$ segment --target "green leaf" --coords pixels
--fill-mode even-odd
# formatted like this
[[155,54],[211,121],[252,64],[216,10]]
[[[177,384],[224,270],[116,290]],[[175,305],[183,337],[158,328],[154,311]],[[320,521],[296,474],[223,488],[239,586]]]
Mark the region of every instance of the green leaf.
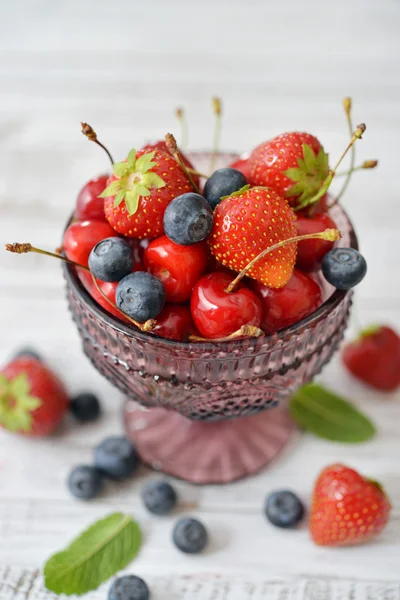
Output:
[[126,193],[126,191],[124,190],[120,190],[116,195],[114,199],[114,207],[116,207],[124,200]]
[[0,424],[10,431],[17,432],[29,432],[32,428],[33,415],[32,413],[42,405],[42,400],[35,396],[31,395],[31,387],[26,374],[22,372],[11,380],[7,379],[4,375],[0,375]]
[[163,187],[166,185],[164,181],[158,174],[149,172],[144,175],[142,181],[144,186],[150,189],[158,189]]
[[291,398],[289,408],[291,415],[298,424],[305,429],[310,431],[319,437],[334,441],[352,443],[364,442],[372,438],[376,432],[375,427],[371,421],[347,400],[337,395],[318,384],[313,383],[302,386]]
[[149,196],[150,194],[150,193],[149,189],[142,184],[137,184],[135,188],[135,192],[140,196]]
[[141,533],[138,525],[130,516],[119,513],[114,513],[95,523],[70,544],[68,548],[52,556],[47,562],[44,568],[45,586],[50,590],[58,594],[70,595],[74,594],[81,595],[95,589],[117,572],[127,566],[138,552],[141,542]]
[[312,149],[309,145],[305,144],[302,145],[302,146],[304,161],[306,168],[309,172],[312,172],[316,165],[316,157],[313,150]]
[[243,194],[251,187],[250,184],[247,184],[240,189],[228,195],[227,195],[220,197],[220,199],[221,201],[225,199],[225,198],[232,197],[240,196]]
[[137,212],[139,204],[139,197],[140,197],[136,190],[131,192],[126,192],[125,198],[125,202],[127,210],[130,216],[131,216]]
[[133,148],[128,154],[127,161],[128,165],[130,169],[134,169],[136,162],[136,149]]
[[114,174],[118,177],[122,177],[128,172],[129,168],[129,166],[127,162],[121,162],[113,165],[113,170]]
[[152,161],[155,153],[155,151],[151,152],[141,156],[136,162],[136,170],[139,171],[143,174],[144,174],[156,165],[157,163]]
[[104,198],[116,195],[121,189],[121,181],[119,180],[115,180],[97,197]]
[[303,156],[297,159],[298,167],[287,169],[284,173],[294,184],[286,193],[286,197],[298,197],[298,205],[306,205],[309,199],[313,198],[321,188],[329,173],[328,156],[321,147],[317,156],[308,144],[302,144],[302,150]]

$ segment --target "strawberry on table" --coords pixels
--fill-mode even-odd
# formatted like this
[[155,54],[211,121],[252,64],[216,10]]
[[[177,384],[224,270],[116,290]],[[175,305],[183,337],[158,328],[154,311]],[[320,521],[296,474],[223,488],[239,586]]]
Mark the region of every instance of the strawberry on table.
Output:
[[395,391],[400,385],[400,337],[391,327],[385,326],[374,326],[362,331],[358,338],[345,346],[342,355],[343,362],[347,369],[357,378],[370,386],[382,391],[387,392]]
[[192,191],[192,187],[186,175],[176,161],[170,154],[157,148],[151,152],[131,150],[126,161],[113,165],[114,173],[108,181],[108,185],[101,195],[105,200],[104,208],[107,220],[115,230],[124,235],[140,239],[157,237],[163,233],[163,215],[168,204],[176,197],[186,192]]
[[12,432],[19,433],[29,436],[46,436],[53,432],[60,423],[68,408],[69,399],[63,384],[54,373],[39,360],[27,356],[23,356],[13,360],[0,371],[0,425]]
[[324,469],[318,478],[315,485],[310,515],[309,527],[312,538],[316,544],[326,546],[339,546],[356,544],[367,541],[380,533],[386,526],[391,508],[389,500],[380,484],[375,481],[365,478],[352,469],[340,464],[334,464]]

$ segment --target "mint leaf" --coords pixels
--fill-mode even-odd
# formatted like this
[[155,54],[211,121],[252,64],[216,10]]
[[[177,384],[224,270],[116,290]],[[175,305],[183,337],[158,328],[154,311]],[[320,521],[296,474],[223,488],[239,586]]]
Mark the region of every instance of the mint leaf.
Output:
[[352,443],[364,442],[372,438],[376,432],[375,427],[371,421],[348,401],[318,384],[312,383],[303,386],[292,395],[289,406],[289,411],[296,422],[303,428],[310,431],[319,437],[334,441]]
[[114,513],[95,523],[70,544],[67,549],[52,556],[47,562],[44,568],[45,586],[50,590],[58,594],[70,595],[74,594],[81,595],[95,589],[118,571],[127,566],[137,553],[141,543],[141,533],[137,524],[130,516],[119,513]]

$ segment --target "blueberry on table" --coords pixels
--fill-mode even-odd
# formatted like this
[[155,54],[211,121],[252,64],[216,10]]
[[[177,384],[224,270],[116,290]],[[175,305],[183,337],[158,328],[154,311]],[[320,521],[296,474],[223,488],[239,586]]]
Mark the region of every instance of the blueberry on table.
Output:
[[150,596],[149,590],[147,584],[139,577],[132,575],[127,575],[118,578],[114,581],[109,591],[108,600],[148,600]]
[[117,237],[109,237],[97,243],[91,251],[89,257],[89,267],[91,272],[97,279],[107,282],[118,282],[132,271],[134,264],[133,253],[130,244],[124,239]]
[[367,270],[367,264],[363,256],[356,250],[352,248],[336,248],[327,253],[324,257],[322,263],[322,271],[325,278],[330,284],[339,289],[344,290],[349,290],[361,282],[365,275]]
[[103,487],[103,479],[99,470],[94,467],[85,465],[74,467],[68,478],[68,487],[73,496],[85,500],[89,500],[94,498],[99,495]]
[[30,347],[22,347],[18,352],[14,354],[13,358],[15,359],[20,358],[30,358],[41,362],[42,358],[38,352],[32,348]]
[[275,526],[283,528],[293,528],[302,520],[305,511],[304,506],[300,499],[291,491],[283,490],[272,493],[267,497],[265,505],[265,513],[269,521]]
[[88,422],[96,420],[100,416],[101,410],[99,400],[95,394],[88,392],[83,392],[78,394],[71,399],[70,410],[76,419],[81,422]]
[[182,552],[192,554],[199,553],[206,547],[208,540],[208,534],[206,529],[202,523],[193,518],[183,518],[176,523],[173,532],[173,541],[175,544]]
[[166,296],[164,287],[160,280],[154,276],[148,273],[139,271],[130,274],[125,277],[119,282],[116,292],[116,303],[119,309],[132,318],[141,323],[158,316],[165,304]]
[[142,498],[146,507],[151,513],[159,515],[166,515],[173,509],[177,501],[177,495],[173,487],[168,482],[162,481],[151,481],[145,485],[142,491]]
[[164,231],[167,237],[178,245],[192,245],[204,240],[210,234],[213,224],[213,214],[210,205],[204,197],[196,193],[186,193],[177,197],[168,205],[164,214]]
[[117,480],[127,478],[132,474],[139,464],[139,459],[135,448],[127,438],[114,436],[107,438],[96,447],[95,452],[95,466],[108,478]]
[[221,202],[221,197],[228,196],[244,187],[248,183],[246,177],[238,170],[231,168],[222,168],[215,171],[207,181],[204,187],[204,195],[213,209]]

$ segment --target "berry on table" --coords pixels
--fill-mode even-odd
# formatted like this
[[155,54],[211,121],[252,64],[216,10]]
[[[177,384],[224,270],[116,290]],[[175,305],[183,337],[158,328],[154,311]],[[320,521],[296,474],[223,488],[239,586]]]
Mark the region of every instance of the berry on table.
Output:
[[127,241],[118,237],[110,237],[99,242],[92,250],[89,256],[89,267],[92,274],[98,279],[102,281],[113,282],[118,282],[132,271],[134,264],[132,248]]
[[175,506],[177,502],[177,495],[175,490],[167,481],[151,481],[145,485],[142,491],[142,499],[147,509],[152,513],[159,515],[165,515],[171,512],[171,511]]
[[140,578],[134,575],[126,575],[116,579],[113,583],[108,594],[108,600],[149,600],[150,594],[147,584]]
[[322,263],[322,272],[325,278],[330,284],[339,289],[348,290],[352,288],[361,282],[365,275],[367,270],[367,265],[363,256],[356,250],[352,248],[336,248],[327,253],[324,257]]
[[23,347],[16,352],[13,357],[15,359],[23,357],[27,358],[31,358],[37,360],[37,361],[41,361],[42,359],[41,355],[34,349],[30,347]]
[[342,360],[347,369],[356,377],[363,382],[378,390],[386,392],[395,391],[400,385],[400,338],[394,329],[388,326],[373,326],[361,332],[358,338],[346,345],[342,353]]
[[70,404],[70,411],[77,420],[81,422],[89,422],[98,419],[101,413],[101,408],[99,400],[97,396],[90,392],[81,392],[72,398]]
[[149,273],[138,271],[130,274],[123,278],[118,284],[116,292],[116,303],[119,309],[140,323],[143,323],[150,319],[157,317],[163,308],[166,300],[166,296],[164,287],[160,280]]
[[[313,271],[319,269],[323,258],[333,247],[333,243],[329,241],[318,239],[311,239],[298,242],[298,246],[296,262],[297,267],[305,271]],[[321,231],[327,228],[336,228],[335,222],[326,214],[319,214],[312,217],[298,216],[296,223],[296,227],[298,235],[304,235]]]
[[179,550],[185,553],[193,554],[200,553],[206,546],[208,542],[208,534],[206,529],[202,523],[196,519],[192,518],[181,518],[176,524],[173,530],[173,541]]
[[89,181],[81,190],[78,195],[74,216],[76,220],[81,221],[91,219],[105,220],[104,205],[104,200],[98,196],[104,191],[109,175],[102,175]]
[[71,472],[68,478],[68,487],[72,495],[80,499],[89,500],[98,496],[102,490],[103,486],[103,479],[102,475],[98,469],[94,467],[85,465],[81,465],[74,468]]
[[341,464],[335,464],[325,468],[318,477],[314,490],[309,522],[310,535],[316,544],[324,546],[340,546],[356,544],[367,541],[379,534],[387,524],[391,508],[390,502],[381,485],[375,481],[362,476],[354,470]]
[[151,333],[157,336],[178,341],[185,341],[189,334],[197,335],[198,333],[193,322],[190,307],[184,305],[174,304],[167,304],[157,317],[155,326]]
[[87,267],[90,253],[94,246],[103,239],[115,236],[115,232],[107,222],[92,219],[73,223],[65,231],[63,242],[63,248],[68,259],[81,265]]
[[139,464],[139,459],[136,450],[132,444],[127,438],[114,436],[107,438],[96,447],[95,452],[95,465],[105,476],[116,480],[128,478],[135,470]]
[[238,191],[248,184],[248,181],[241,171],[229,167],[216,170],[207,180],[204,187],[204,196],[207,200],[213,209],[220,203],[222,197],[229,196],[234,192]]
[[174,303],[180,303],[185,302],[190,299],[191,293],[194,286],[207,269],[209,254],[207,243],[203,242],[189,246],[182,246],[172,241],[165,235],[152,241],[144,252],[144,263],[148,271],[160,280],[164,286],[166,295],[167,302]]
[[305,510],[304,506],[300,499],[292,492],[287,490],[282,490],[271,493],[267,498],[265,505],[265,514],[270,522],[277,527],[284,528],[291,528],[295,527],[300,523],[304,516]]
[[186,246],[195,244],[206,239],[211,231],[213,223],[213,214],[210,205],[204,197],[194,192],[190,192],[176,197],[167,207],[164,214],[164,231],[166,236],[175,243]]

